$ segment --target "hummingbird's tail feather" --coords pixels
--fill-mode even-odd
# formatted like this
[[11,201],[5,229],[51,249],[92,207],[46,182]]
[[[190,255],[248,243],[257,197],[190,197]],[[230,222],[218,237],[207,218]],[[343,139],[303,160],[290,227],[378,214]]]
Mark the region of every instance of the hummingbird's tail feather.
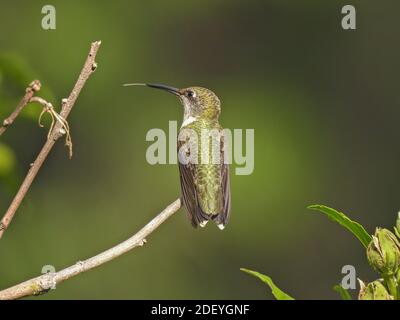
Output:
[[199,226],[203,228],[210,220],[214,221],[220,230],[224,229],[229,220],[229,215],[230,217],[229,211],[222,211],[221,213],[217,214],[208,214],[202,210],[200,206],[197,206],[196,210],[194,215],[191,214],[191,220],[192,224],[196,229],[198,225]]
[[187,212],[190,220],[193,227],[197,228],[199,226],[203,228],[210,220],[214,221],[221,230],[223,230],[228,222],[229,218],[229,212],[225,211],[220,212],[222,213],[216,214],[208,214],[202,210],[200,206],[198,204],[193,211],[189,211],[187,207]]
[[190,213],[191,216],[191,220],[192,224],[195,228],[199,225],[202,227],[204,227],[207,223],[210,220],[211,216],[204,212],[200,207],[201,206],[197,206],[193,213]]
[[223,230],[228,222],[230,217],[231,211],[231,198],[230,185],[229,168],[226,164],[222,168],[222,175],[223,197],[223,201],[222,206],[223,204],[222,210],[217,215],[213,216],[213,220],[221,230]]
[[229,221],[231,208],[231,201],[230,197],[229,185],[227,189],[229,191],[225,193],[223,201],[223,207],[222,211],[218,214],[212,216],[212,220],[216,223],[219,229],[223,230]]
[[[192,226],[196,228],[199,226],[203,228],[211,220],[215,222],[219,228],[219,229],[223,230],[228,222],[230,215],[230,208],[224,207],[220,213],[216,214],[207,213],[203,210],[198,202],[195,206],[191,208],[193,210],[186,209],[191,222]],[[230,202],[230,198],[224,201]]]
[[229,216],[225,214],[224,215],[224,212],[217,215],[212,216],[212,220],[213,220],[220,230],[223,230],[228,222],[229,218]]

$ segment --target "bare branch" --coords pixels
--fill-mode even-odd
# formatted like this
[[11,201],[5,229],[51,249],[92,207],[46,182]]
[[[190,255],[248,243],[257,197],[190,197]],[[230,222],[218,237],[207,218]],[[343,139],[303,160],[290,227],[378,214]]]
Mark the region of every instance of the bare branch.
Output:
[[[57,122],[54,127],[47,140],[36,159],[29,170],[17,193],[0,223],[0,239],[8,227],[21,203],[40,169],[57,140],[65,133],[62,122]],[[93,73],[97,66],[95,59],[96,55],[102,41],[96,41],[91,44],[90,51],[82,70],[76,83],[68,98],[63,100],[60,116],[66,120],[75,103],[78,96],[89,76]],[[33,97],[31,95],[27,102]]]
[[35,80],[30,83],[30,85],[26,88],[24,97],[21,100],[14,111],[13,111],[9,117],[4,120],[2,125],[0,128],[0,136],[4,133],[9,126],[13,123],[23,109],[29,102],[36,92],[40,90],[41,88],[41,84],[39,80]]
[[55,273],[49,273],[29,280],[4,290],[0,291],[0,300],[11,300],[33,295],[37,295],[45,293],[55,286],[55,285],[71,278],[79,274],[92,269],[116,258],[139,246],[143,246],[146,242],[146,238],[171,216],[181,207],[181,200],[177,199],[167,207],[147,224],[137,233],[125,241],[99,254],[84,261],[80,261],[73,265]]

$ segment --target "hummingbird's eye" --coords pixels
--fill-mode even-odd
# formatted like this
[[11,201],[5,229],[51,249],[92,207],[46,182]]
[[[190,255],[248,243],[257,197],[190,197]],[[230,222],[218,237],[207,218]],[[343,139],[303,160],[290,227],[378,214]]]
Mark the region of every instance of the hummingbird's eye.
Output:
[[190,98],[192,98],[196,97],[196,95],[194,91],[190,90],[189,90],[187,91],[186,92],[186,96]]

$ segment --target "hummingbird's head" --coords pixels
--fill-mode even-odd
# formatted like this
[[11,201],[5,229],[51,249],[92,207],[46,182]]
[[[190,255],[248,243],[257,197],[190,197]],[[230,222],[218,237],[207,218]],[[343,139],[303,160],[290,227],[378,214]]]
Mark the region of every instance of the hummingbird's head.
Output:
[[199,117],[209,119],[218,119],[221,111],[221,104],[219,99],[214,92],[208,89],[201,87],[190,87],[183,89],[179,90],[180,92],[179,97],[181,102],[184,107],[185,117],[187,116],[196,118]]
[[154,88],[163,90],[178,96],[184,108],[184,117],[186,118],[190,117],[197,118],[214,119],[218,119],[221,111],[221,104],[219,99],[214,92],[208,89],[201,87],[190,87],[182,89],[175,88],[170,86],[159,84],[131,83],[133,84],[125,84],[125,86],[136,85],[142,85]]

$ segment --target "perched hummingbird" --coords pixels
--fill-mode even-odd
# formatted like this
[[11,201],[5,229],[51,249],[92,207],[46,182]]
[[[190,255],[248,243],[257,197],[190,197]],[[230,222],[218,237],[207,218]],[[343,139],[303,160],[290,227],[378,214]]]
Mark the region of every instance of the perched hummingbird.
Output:
[[[225,153],[223,134],[223,129],[218,121],[219,116],[221,112],[221,104],[219,99],[211,90],[200,87],[190,87],[181,89],[159,84],[131,83],[124,86],[137,85],[142,85],[163,90],[178,96],[184,108],[183,122],[179,132],[186,129],[191,129],[199,138],[192,141],[181,141],[178,137],[178,152],[180,180],[183,202],[187,210],[188,216],[191,222],[194,227],[200,226],[204,227],[209,220],[213,220],[222,231],[228,221],[230,215],[231,199],[230,190],[229,167],[225,162],[224,151]],[[220,135],[219,144],[219,158],[217,162],[214,161],[202,162],[202,148],[208,147],[209,159],[212,158],[212,148],[201,143],[201,135],[204,130],[216,130]],[[182,145],[189,142],[189,153],[192,150],[197,150],[197,155],[192,158],[188,157],[189,161],[180,161],[179,152]],[[197,160],[193,162],[193,158]]]

